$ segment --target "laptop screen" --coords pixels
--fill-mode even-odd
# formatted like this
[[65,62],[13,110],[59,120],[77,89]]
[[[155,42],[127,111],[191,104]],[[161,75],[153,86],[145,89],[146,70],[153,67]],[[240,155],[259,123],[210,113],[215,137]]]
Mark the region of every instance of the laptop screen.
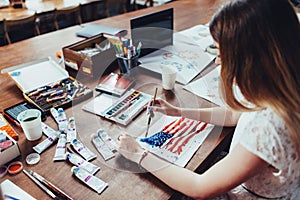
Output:
[[172,8],[138,17],[130,20],[131,30],[131,37],[135,46],[137,46],[140,41],[142,45],[140,57],[144,56],[154,51],[173,44],[173,27],[174,29],[173,20],[173,8]]

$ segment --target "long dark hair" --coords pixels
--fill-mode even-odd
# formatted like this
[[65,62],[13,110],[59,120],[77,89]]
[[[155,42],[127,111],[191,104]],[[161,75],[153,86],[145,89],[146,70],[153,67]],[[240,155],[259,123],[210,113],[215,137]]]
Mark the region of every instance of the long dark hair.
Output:
[[[300,131],[296,130],[300,127],[300,39],[300,25],[296,14],[292,6],[288,0],[234,0],[222,7],[220,11],[215,14],[210,24],[210,31],[214,40],[219,44],[221,63],[221,79],[222,91],[225,102],[231,107],[238,110],[256,110],[270,107],[284,120],[295,143],[298,147],[300,153]],[[235,96],[233,88],[233,84],[237,84],[246,100],[256,106],[250,108],[241,103]]]

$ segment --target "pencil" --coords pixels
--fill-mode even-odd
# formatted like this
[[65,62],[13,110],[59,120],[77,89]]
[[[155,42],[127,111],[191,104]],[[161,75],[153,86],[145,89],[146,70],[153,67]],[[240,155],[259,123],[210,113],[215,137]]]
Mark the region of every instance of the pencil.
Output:
[[[149,114],[147,126],[147,129],[145,135],[145,137],[147,137],[150,125],[152,116],[150,112]],[[153,100],[151,103],[151,108],[153,106],[156,98],[158,88],[156,88],[155,91],[154,95]]]

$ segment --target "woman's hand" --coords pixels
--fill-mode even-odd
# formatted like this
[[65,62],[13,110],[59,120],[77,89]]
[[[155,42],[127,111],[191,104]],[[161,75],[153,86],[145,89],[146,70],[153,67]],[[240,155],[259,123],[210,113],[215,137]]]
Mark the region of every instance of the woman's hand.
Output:
[[[173,105],[162,99],[156,99],[153,106],[152,106],[151,110],[155,112],[160,112],[170,116],[180,116],[181,114],[181,109]],[[148,104],[148,107],[151,106],[152,102],[151,100]]]
[[142,155],[144,151],[142,148],[134,138],[129,135],[125,134],[122,134],[118,136],[117,142],[118,146],[117,149],[119,153],[125,157],[125,158],[134,162],[137,163],[139,162]]

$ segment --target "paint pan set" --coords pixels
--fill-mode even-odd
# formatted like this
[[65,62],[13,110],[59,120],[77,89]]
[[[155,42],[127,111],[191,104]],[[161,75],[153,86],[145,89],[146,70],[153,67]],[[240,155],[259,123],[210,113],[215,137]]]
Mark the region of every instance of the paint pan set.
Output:
[[104,112],[104,117],[125,125],[132,121],[133,118],[143,110],[145,105],[152,99],[152,96],[148,94],[147,94],[133,89],[127,92],[122,98],[110,107],[105,111]]
[[81,108],[84,110],[96,114],[105,118],[116,122],[123,125],[127,125],[143,110],[145,105],[152,99],[152,95],[133,89],[127,91],[122,97],[116,97],[103,93],[102,93],[86,104]]

